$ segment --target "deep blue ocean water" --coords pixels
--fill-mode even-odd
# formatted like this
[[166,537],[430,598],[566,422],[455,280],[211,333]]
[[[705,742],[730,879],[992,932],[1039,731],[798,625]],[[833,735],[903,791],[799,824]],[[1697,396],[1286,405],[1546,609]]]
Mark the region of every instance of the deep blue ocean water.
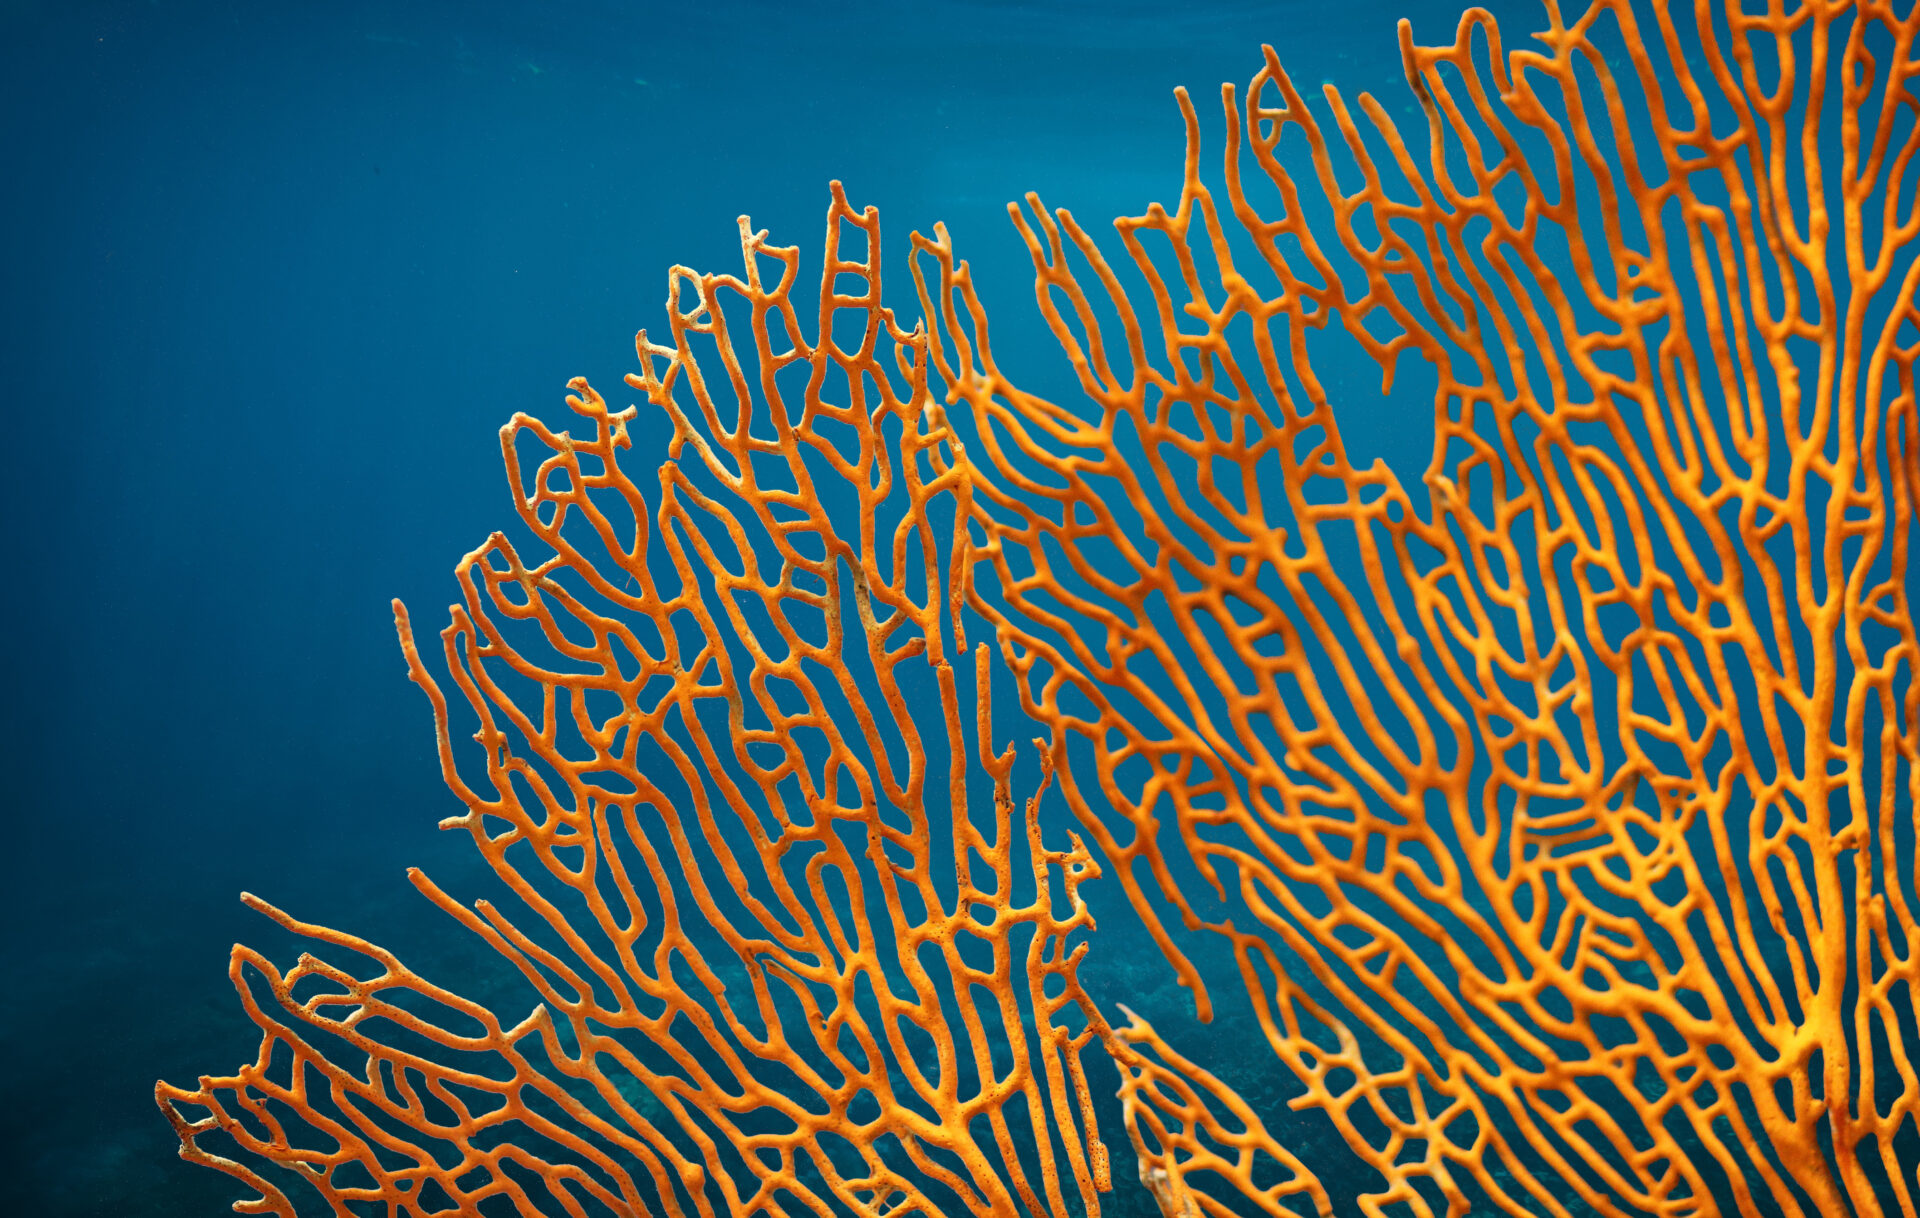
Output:
[[[52,1216],[221,1214],[240,1192],[222,1176],[182,1165],[150,1089],[239,1065],[257,1044],[225,977],[228,946],[239,938],[285,957],[288,942],[234,899],[244,887],[309,920],[363,932],[409,958],[457,970],[468,946],[403,882],[403,867],[422,863],[444,881],[478,865],[466,840],[433,828],[456,807],[439,780],[425,700],[405,680],[387,601],[400,596],[431,629],[453,593],[452,562],[510,518],[496,429],[517,409],[559,417],[565,379],[581,374],[615,397],[637,327],[659,325],[668,266],[733,270],[741,212],[785,243],[817,248],[830,178],[880,210],[891,247],[943,219],[976,270],[1004,360],[1058,377],[1058,352],[1035,320],[1028,263],[1003,208],[1029,189],[1093,226],[1178,195],[1181,127],[1170,90],[1187,84],[1211,124],[1219,81],[1245,82],[1272,41],[1298,80],[1401,89],[1395,18],[1436,39],[1453,28],[1453,0],[1180,4],[1109,0],[1069,3],[277,4],[10,0],[0,8],[0,354],[9,429],[0,513],[6,529],[4,961],[0,975],[0,1212]],[[1373,433],[1395,463],[1424,460],[1426,439]]]

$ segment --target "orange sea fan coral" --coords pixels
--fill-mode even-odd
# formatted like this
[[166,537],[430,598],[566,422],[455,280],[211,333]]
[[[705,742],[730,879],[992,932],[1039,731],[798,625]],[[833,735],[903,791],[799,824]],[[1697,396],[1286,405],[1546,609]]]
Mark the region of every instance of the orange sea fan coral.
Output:
[[[395,609],[411,675],[433,701],[445,779],[467,808],[443,827],[463,828],[532,918],[481,903],[469,911],[415,871],[415,886],[516,965],[541,1002],[515,1024],[430,983],[376,947],[248,900],[290,929],[373,962],[357,972],[307,956],[285,975],[249,949],[235,949],[233,977],[264,1037],[258,1061],[234,1075],[158,1092],[191,1159],[224,1169],[261,1192],[242,1212],[295,1213],[277,1179],[203,1147],[214,1131],[314,1188],[335,1212],[452,1213],[581,1213],[816,1214],[1068,1214],[1067,1191],[1090,1213],[1107,1179],[1079,1054],[1089,1041],[1069,938],[1091,923],[1077,886],[1098,870],[1079,843],[1050,851],[1037,838],[1037,790],[1016,810],[1013,747],[994,748],[986,648],[968,654],[946,581],[965,497],[927,381],[925,333],[901,330],[878,302],[878,218],[851,211],[835,185],[814,344],[790,299],[799,257],[742,224],[743,277],[673,272],[670,346],[638,339],[642,371],[629,382],[672,419],[673,440],[653,511],[619,464],[635,411],[614,412],[581,380],[568,401],[589,432],[578,438],[517,415],[501,438],[537,560],[499,534],[459,564],[464,596],[442,636],[444,660],[478,727],[485,775],[463,775],[444,694],[415,649],[405,609]],[[744,336],[729,330],[729,305],[748,314]]]
[[[1225,89],[1227,221],[1201,177],[1199,121],[1187,102],[1188,160],[1179,207],[1117,222],[1141,295],[1065,212],[1014,213],[1036,267],[1039,306],[1071,360],[1090,410],[1025,394],[994,364],[977,301],[942,236],[924,241],[923,306],[944,320],[935,362],[978,419],[976,518],[995,577],[976,585],[1028,712],[1092,764],[1060,768],[1065,792],[1204,1013],[1210,988],[1165,927],[1167,915],[1230,940],[1267,1040],[1301,1087],[1292,1107],[1323,1110],[1386,1182],[1364,1208],[1462,1212],[1480,1195],[1510,1213],[1916,1212],[1914,806],[1920,750],[1910,563],[1916,474],[1915,17],[1883,5],[1697,6],[1694,18],[1602,0],[1570,22],[1551,4],[1541,49],[1508,51],[1489,16],[1469,12],[1450,46],[1402,48],[1428,137],[1418,154],[1375,100],[1313,112],[1272,55],[1243,97]],[[1417,495],[1382,463],[1360,464],[1323,376],[1333,326],[1393,377],[1415,363],[1431,369],[1434,454]],[[1220,1159],[1191,1120],[1154,1128],[1152,1169],[1169,1182],[1207,1171],[1252,1194],[1250,1158]]]
[[[996,360],[978,293],[944,230],[912,239],[921,326],[881,308],[879,224],[834,193],[812,340],[791,300],[800,258],[742,224],[743,275],[672,274],[669,344],[640,339],[636,388],[673,432],[651,504],[619,464],[634,418],[574,381],[583,439],[518,415],[501,435],[533,556],[500,534],[467,558],[442,654],[458,696],[450,706],[397,611],[411,674],[433,701],[444,771],[474,842],[526,912],[460,904],[415,872],[417,887],[515,965],[539,1002],[517,1022],[427,981],[375,946],[250,901],[289,928],[372,963],[352,970],[308,956],[287,973],[237,947],[232,976],[264,1038],[253,1066],[158,1093],[189,1157],[258,1189],[242,1212],[295,1214],[298,1180],[336,1213],[1095,1214],[1110,1183],[1085,1064],[1096,1048],[1114,1065],[1146,1195],[1164,1214],[1917,1214],[1920,700],[1909,560],[1920,493],[1917,16],[1883,4],[1595,3],[1517,50],[1476,10],[1444,47],[1401,40],[1418,141],[1372,96],[1308,106],[1271,51],[1246,92],[1226,88],[1223,171],[1211,186],[1192,104],[1180,203],[1116,222],[1127,259],[1111,263],[1069,213],[1014,209],[1042,313],[1078,378],[1077,402],[1033,394]],[[1244,1007],[1270,1053],[1192,1044],[1157,1005],[1150,1023],[1081,980],[1097,876],[1135,913],[1202,1016]],[[1377,364],[1399,429],[1433,427],[1432,459],[1417,487],[1376,459],[1332,368]],[[1286,1144],[1291,1114],[1317,1114],[1364,1168],[1358,1184]],[[1023,768],[992,703],[996,670],[1041,735]],[[1210,942],[1231,949],[1238,986],[1196,964]],[[1043,800],[1071,808],[1092,846],[1044,822]],[[1285,1087],[1248,1090],[1257,1057]]]

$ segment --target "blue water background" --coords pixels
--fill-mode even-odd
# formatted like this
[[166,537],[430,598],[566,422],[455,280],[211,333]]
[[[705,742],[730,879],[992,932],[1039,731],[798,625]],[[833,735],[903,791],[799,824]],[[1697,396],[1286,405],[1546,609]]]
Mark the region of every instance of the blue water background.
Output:
[[[0,356],[10,428],[0,509],[7,533],[5,956],[0,989],[0,1209],[38,1215],[213,1215],[241,1194],[225,1177],[179,1164],[150,1087],[231,1070],[258,1044],[225,977],[228,945],[240,938],[286,960],[289,944],[234,899],[244,887],[304,918],[366,934],[445,976],[484,955],[404,884],[403,867],[419,863],[452,888],[477,865],[468,841],[433,828],[457,807],[439,782],[425,700],[404,679],[387,600],[399,595],[435,630],[457,557],[511,520],[496,430],[517,409],[561,418],[564,380],[580,373],[621,402],[635,328],[660,325],[667,267],[736,268],[738,213],[810,252],[818,248],[829,178],[881,210],[896,268],[909,230],[947,221],[993,312],[998,357],[1031,384],[1067,385],[1057,349],[1036,320],[1026,260],[1003,207],[1030,188],[1093,226],[1178,195],[1181,127],[1170,89],[1190,86],[1213,134],[1220,80],[1246,81],[1271,41],[1300,80],[1402,93],[1394,19],[1433,39],[1450,32],[1458,6],[1449,3],[663,4],[452,5],[13,2],[0,7]],[[1407,472],[1427,457],[1426,401],[1397,423],[1381,402],[1357,401],[1354,432]]]

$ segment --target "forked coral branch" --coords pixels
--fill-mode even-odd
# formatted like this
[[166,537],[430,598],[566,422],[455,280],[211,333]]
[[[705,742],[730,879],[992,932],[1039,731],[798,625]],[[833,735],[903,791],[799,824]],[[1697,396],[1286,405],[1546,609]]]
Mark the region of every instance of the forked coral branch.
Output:
[[[1882,3],[1598,0],[1574,15],[1549,0],[1542,34],[1517,50],[1479,9],[1440,47],[1400,40],[1413,105],[1300,91],[1271,49],[1246,91],[1225,87],[1217,172],[1190,98],[1179,203],[1117,220],[1118,259],[1064,210],[1009,208],[1033,262],[1037,307],[1078,380],[1071,402],[1034,394],[997,362],[978,291],[944,228],[912,239],[917,326],[882,306],[879,221],[834,190],[815,317],[799,320],[800,255],[741,222],[742,274],[671,273],[666,341],[640,336],[634,387],[671,434],[651,499],[620,464],[639,416],[572,382],[582,438],[519,415],[501,433],[526,545],[499,533],[467,558],[436,666],[395,607],[411,676],[430,697],[456,815],[516,906],[462,905],[416,871],[415,886],[512,964],[534,1005],[517,1021],[432,983],[371,943],[251,904],[355,967],[306,956],[289,972],[236,947],[232,978],[264,1039],[252,1066],[158,1094],[184,1150],[256,1190],[241,1212],[294,1215],[294,1181],[337,1214],[1095,1215],[1111,1182],[1088,1065],[1112,1064],[1146,1202],[1168,1215],[1920,1214],[1920,1101],[1914,995],[1920,948],[1920,700],[1910,561],[1920,494],[1917,15]],[[1197,1018],[1248,1011],[1253,1043],[1212,1043],[1082,978],[1090,948],[1150,940],[1165,960],[1127,963],[1185,987]],[[1378,431],[1432,431],[1431,458],[1417,482],[1379,458]],[[1287,1139],[1311,1116],[1359,1165],[1343,1176]],[[1024,754],[997,734],[1014,713],[999,683],[1038,737]],[[1100,876],[1116,891],[1097,935],[1084,885]],[[1200,967],[1209,943],[1231,952],[1237,978]]]

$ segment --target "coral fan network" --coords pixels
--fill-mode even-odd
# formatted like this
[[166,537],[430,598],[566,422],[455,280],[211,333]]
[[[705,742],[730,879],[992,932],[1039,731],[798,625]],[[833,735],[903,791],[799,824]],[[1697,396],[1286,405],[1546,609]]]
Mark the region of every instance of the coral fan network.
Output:
[[[246,899],[314,945],[291,969],[236,947],[231,976],[263,1038],[253,1064],[156,1093],[188,1158],[245,1183],[240,1213],[823,1215],[1317,1214],[1912,1215],[1920,1204],[1917,638],[1909,563],[1920,496],[1917,16],[1885,3],[1597,3],[1575,14],[1548,2],[1539,32],[1516,42],[1476,9],[1443,46],[1400,35],[1409,103],[1300,92],[1271,48],[1247,88],[1224,87],[1218,124],[1180,93],[1188,140],[1177,204],[1115,221],[1117,246],[1031,196],[1011,212],[1072,392],[1042,397],[997,361],[980,295],[943,227],[900,247],[883,307],[881,226],[834,187],[816,297],[800,297],[802,256],[742,222],[738,273],[671,272],[665,333],[638,335],[637,405],[619,409],[576,379],[568,431],[519,414],[500,433],[520,523],[466,556],[437,650],[395,609],[410,676],[429,697],[455,816],[513,900],[464,904],[416,870],[414,885],[522,977],[536,1001],[520,1015],[450,991],[370,942]],[[1113,942],[1158,947],[1139,967],[1183,991],[1193,1022],[1241,1010],[1231,1043],[1141,1017],[1088,978]],[[1332,368],[1366,364],[1404,426],[1433,429],[1424,471],[1367,460]],[[634,453],[643,410],[672,431],[665,453]]]

